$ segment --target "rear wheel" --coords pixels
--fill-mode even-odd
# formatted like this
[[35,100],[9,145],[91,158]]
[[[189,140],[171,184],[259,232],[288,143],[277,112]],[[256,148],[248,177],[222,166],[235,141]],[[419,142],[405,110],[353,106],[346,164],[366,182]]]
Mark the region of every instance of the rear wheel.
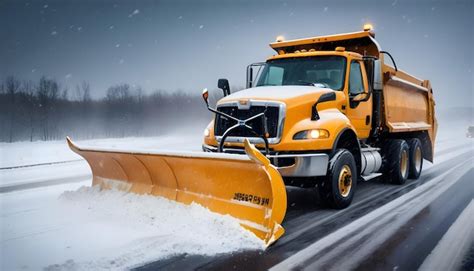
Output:
[[409,148],[409,173],[408,178],[414,179],[418,179],[421,174],[423,163],[423,155],[421,141],[417,138],[412,138],[414,139],[410,139],[407,141]]
[[319,191],[322,202],[333,208],[339,209],[346,208],[352,201],[357,183],[357,170],[355,161],[353,156],[347,149],[339,149],[331,160],[328,171],[328,175],[324,178],[319,187]]
[[408,178],[409,170],[409,147],[406,141],[401,139],[395,139],[387,142],[384,149],[384,177],[394,184],[404,184]]

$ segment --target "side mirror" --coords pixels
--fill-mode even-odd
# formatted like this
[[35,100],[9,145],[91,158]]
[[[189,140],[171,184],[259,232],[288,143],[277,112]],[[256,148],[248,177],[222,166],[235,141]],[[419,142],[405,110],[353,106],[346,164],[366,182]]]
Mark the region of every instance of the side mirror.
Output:
[[206,88],[204,89],[203,89],[202,93],[202,97],[205,102],[207,106],[208,107],[209,107],[209,103],[208,98],[209,100],[209,94],[207,88]]
[[226,96],[230,94],[230,90],[229,83],[227,79],[219,79],[218,82],[218,88],[222,89],[224,97],[225,96]]
[[364,92],[362,93],[360,93],[352,97],[351,96],[351,101],[355,102],[359,102],[367,100],[370,95],[368,94],[370,93]]
[[320,118],[317,109],[317,105],[320,103],[322,103],[336,100],[336,96],[335,92],[331,91],[333,92],[328,92],[321,95],[318,100],[314,103],[312,107],[311,120],[319,120]]
[[316,103],[317,104],[330,101],[336,100],[336,96],[335,92],[327,92],[329,93],[325,93],[320,96]]
[[378,59],[374,61],[373,70],[373,89],[376,90],[382,90],[383,88],[383,80],[381,64],[381,60],[379,59]]

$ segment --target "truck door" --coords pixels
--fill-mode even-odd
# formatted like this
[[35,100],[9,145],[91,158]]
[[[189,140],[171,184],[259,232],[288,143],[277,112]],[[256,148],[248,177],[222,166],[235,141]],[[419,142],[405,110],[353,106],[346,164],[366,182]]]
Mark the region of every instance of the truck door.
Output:
[[366,71],[363,62],[358,60],[354,60],[350,62],[349,73],[349,79],[347,107],[346,114],[355,128],[357,133],[358,138],[364,139],[369,137],[370,132],[371,128],[372,116],[372,96],[367,101],[355,102],[350,99],[363,92],[368,92],[368,80]]

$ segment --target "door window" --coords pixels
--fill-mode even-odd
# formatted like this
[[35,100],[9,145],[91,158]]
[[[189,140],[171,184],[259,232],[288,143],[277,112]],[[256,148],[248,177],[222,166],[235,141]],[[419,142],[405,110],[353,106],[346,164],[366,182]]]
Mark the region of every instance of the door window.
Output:
[[353,95],[356,95],[361,93],[364,91],[364,87],[363,82],[361,70],[360,63],[356,61],[352,61],[350,66],[350,70],[349,89],[349,93]]

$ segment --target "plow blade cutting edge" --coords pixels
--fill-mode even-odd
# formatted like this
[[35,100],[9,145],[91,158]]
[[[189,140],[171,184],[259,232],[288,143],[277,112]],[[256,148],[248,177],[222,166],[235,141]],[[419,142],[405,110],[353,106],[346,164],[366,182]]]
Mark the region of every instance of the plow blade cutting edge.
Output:
[[141,194],[155,195],[186,204],[194,202],[203,206],[214,212],[231,216],[239,220],[240,225],[251,231],[268,245],[277,240],[284,232],[284,228],[280,225],[284,218],[287,206],[286,191],[281,175],[265,156],[245,139],[245,155],[187,152],[132,151],[112,150],[97,148],[82,148],[74,144],[68,136],[67,141],[70,148],[85,159],[91,168],[93,176],[93,185],[97,185],[104,189],[114,189]]

